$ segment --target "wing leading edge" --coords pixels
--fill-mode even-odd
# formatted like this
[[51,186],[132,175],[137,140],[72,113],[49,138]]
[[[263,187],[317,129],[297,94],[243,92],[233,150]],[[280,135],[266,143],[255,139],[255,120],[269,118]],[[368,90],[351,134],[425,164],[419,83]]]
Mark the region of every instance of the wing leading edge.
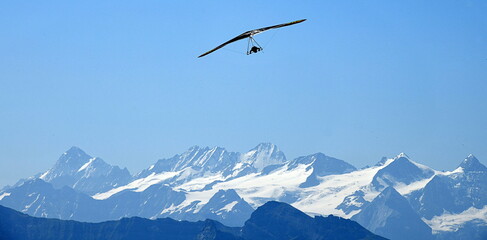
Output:
[[306,19],[301,19],[303,20],[299,20],[287,23],[275,25],[267,27],[251,30],[243,33],[234,38],[233,38],[226,42],[203,54],[197,57],[200,58],[209,54],[233,42],[241,40],[246,38],[251,37],[262,32],[272,29],[279,28],[292,25],[306,21]]

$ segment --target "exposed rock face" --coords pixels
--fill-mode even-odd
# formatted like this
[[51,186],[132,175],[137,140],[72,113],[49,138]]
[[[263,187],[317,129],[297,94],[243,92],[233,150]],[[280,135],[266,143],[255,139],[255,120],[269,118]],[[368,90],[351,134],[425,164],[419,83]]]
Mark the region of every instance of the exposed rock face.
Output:
[[392,187],[388,187],[359,213],[351,218],[366,228],[375,233],[390,239],[426,239],[432,239],[432,229],[427,224],[422,221],[420,216],[412,209],[407,200],[402,196]]

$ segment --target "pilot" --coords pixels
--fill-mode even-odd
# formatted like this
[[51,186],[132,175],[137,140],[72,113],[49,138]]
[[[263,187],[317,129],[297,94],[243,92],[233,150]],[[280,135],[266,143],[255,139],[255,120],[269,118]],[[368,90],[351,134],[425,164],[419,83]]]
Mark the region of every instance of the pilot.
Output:
[[249,54],[256,53],[262,50],[262,48],[256,46],[252,46],[252,47],[249,52]]

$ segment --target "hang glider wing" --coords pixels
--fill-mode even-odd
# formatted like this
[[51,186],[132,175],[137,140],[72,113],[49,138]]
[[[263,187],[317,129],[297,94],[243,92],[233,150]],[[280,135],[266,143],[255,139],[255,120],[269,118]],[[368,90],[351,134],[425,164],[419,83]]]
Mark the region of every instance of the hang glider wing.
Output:
[[292,25],[306,21],[306,19],[302,19],[302,20],[295,21],[287,23],[275,25],[258,29],[253,30],[250,32],[255,32],[251,35],[254,35],[262,32],[265,31],[272,29],[279,28]]
[[209,51],[197,57],[199,58],[207,55],[225,46],[226,45],[231,43],[237,41],[244,39],[250,36],[251,36],[251,31],[250,31],[243,33],[236,37],[224,43]]
[[302,19],[302,20],[295,21],[287,23],[275,25],[267,27],[252,30],[245,32],[230,40],[205,53],[197,57],[200,58],[209,54],[233,42],[235,42],[255,35],[268,30],[288,26],[306,21],[306,19]]

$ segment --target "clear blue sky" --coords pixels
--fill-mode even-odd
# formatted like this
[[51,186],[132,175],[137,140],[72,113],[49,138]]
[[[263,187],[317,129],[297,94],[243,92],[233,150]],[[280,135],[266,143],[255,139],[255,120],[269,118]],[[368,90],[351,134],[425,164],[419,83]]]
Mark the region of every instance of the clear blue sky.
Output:
[[[473,153],[485,164],[487,156],[487,1],[409,1],[401,3],[386,1],[241,1],[86,1],[75,3],[71,1],[8,1],[0,3],[0,187],[48,169],[66,149],[74,145],[93,155],[136,172],[158,160],[182,152],[192,145],[225,147],[229,150],[243,152],[262,142],[276,143],[290,158],[320,152],[348,161],[358,167],[377,162],[382,157],[405,152],[415,160],[439,170],[454,169],[467,154]],[[244,56],[245,42],[234,44],[200,59],[198,55],[247,30],[290,21],[308,18],[305,23],[257,35],[256,39],[266,47],[263,54]]]

